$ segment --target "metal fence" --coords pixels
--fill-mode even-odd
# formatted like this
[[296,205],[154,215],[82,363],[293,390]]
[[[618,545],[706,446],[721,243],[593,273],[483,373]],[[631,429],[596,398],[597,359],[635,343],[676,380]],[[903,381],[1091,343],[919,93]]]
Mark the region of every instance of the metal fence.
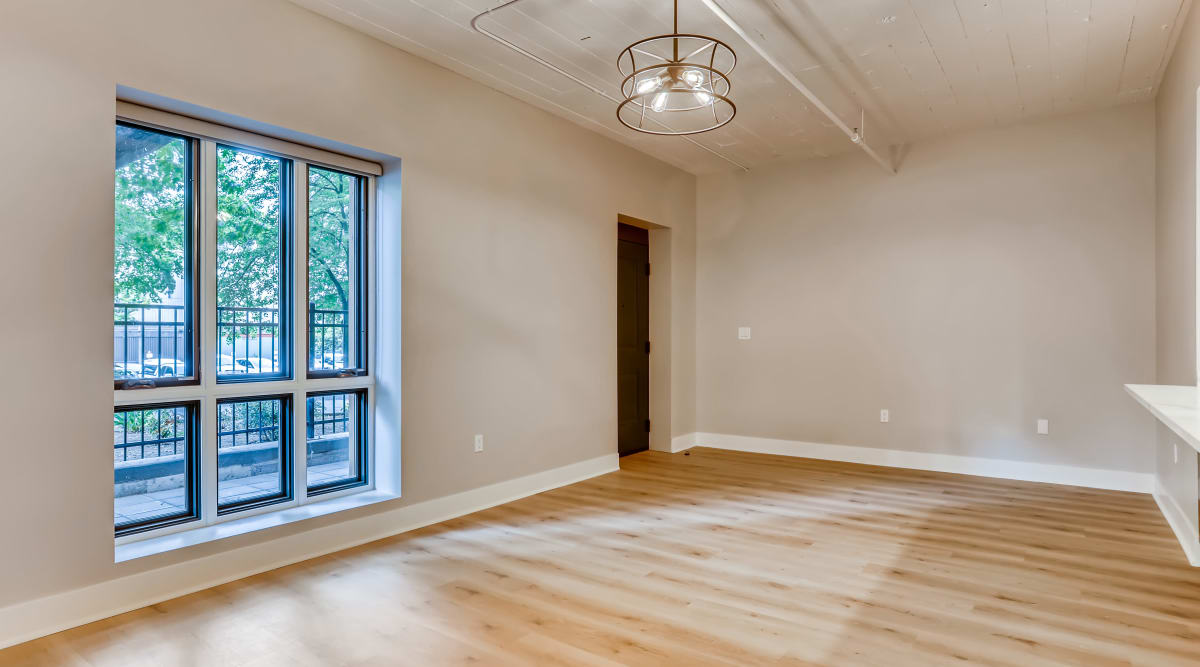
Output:
[[114,307],[114,377],[118,379],[187,374],[184,361],[179,360],[190,355],[186,342],[186,314],[183,306],[116,303]]
[[[186,446],[187,409],[183,407],[169,407],[144,410],[128,410],[114,413],[114,462],[120,462],[157,458],[183,453]],[[218,404],[218,448],[277,441],[280,427],[280,405],[278,398],[224,403]],[[308,439],[348,432],[351,406],[354,399],[352,393],[311,397],[307,400],[306,429]]]
[[186,407],[168,407],[145,410],[131,410],[114,413],[114,461],[119,462],[162,457],[185,453],[188,414]]
[[318,309],[310,304],[308,321],[309,329],[309,356],[311,367],[315,370],[338,369],[345,368],[347,363],[348,347],[348,311],[341,310]]
[[[190,374],[190,352],[186,343],[186,312],[182,305],[114,304],[114,379],[161,377]],[[217,370],[220,375],[274,374],[282,370],[282,330],[279,310],[275,308],[253,308],[221,307],[216,309],[218,349]],[[339,369],[348,366],[349,346],[349,320],[347,311],[310,307],[308,317],[310,358],[313,369]]]
[[217,312],[217,337],[219,349],[218,373],[222,375],[233,374],[272,374],[281,370],[279,341],[282,333],[278,308],[252,308],[218,307]]

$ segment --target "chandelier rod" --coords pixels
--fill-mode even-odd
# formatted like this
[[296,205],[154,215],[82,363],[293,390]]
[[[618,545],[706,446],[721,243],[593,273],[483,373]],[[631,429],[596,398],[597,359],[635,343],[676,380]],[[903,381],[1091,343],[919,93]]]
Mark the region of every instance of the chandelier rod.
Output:
[[[570,80],[613,103],[618,104],[622,102],[607,93],[544,59],[532,53],[512,42],[491,32],[479,25],[480,20],[497,11],[517,4],[523,0],[508,0],[507,2],[487,10],[473,17],[469,23],[475,31],[517,53]],[[683,140],[699,148],[744,171],[749,171],[749,168],[713,149],[687,136],[680,136]],[[667,129],[671,128],[651,117],[651,122]],[[586,118],[583,114],[578,114]]]

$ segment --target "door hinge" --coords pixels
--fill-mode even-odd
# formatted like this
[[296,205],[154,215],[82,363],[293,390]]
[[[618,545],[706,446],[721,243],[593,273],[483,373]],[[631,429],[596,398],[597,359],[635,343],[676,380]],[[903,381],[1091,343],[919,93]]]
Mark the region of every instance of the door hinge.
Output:
[[646,432],[650,432],[651,430],[651,422],[648,418],[645,422],[645,428]]
[[651,351],[651,345],[650,341],[646,341],[645,346],[645,351],[648,355]]
[[651,264],[647,263],[645,266],[646,271],[646,275],[649,276],[651,275]]

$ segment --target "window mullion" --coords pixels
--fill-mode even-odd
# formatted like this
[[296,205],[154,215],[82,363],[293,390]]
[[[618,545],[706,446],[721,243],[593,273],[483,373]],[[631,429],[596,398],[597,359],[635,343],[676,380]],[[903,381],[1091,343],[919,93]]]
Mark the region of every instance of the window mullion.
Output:
[[308,287],[308,163],[295,159],[293,173],[293,255],[292,270],[293,363],[295,386],[293,394],[293,466],[295,497],[298,504],[308,503],[307,488],[307,445],[305,413],[305,385],[309,366]]
[[201,358],[196,365],[201,369],[204,398],[201,407],[201,431],[200,440],[201,464],[201,521],[209,525],[217,519],[217,413],[214,393],[217,387],[216,359],[218,350],[216,305],[216,211],[217,207],[216,176],[216,144],[212,141],[204,139],[201,143],[201,167],[198,182],[201,199],[200,221],[202,245],[199,258],[201,268],[200,305],[202,314]]

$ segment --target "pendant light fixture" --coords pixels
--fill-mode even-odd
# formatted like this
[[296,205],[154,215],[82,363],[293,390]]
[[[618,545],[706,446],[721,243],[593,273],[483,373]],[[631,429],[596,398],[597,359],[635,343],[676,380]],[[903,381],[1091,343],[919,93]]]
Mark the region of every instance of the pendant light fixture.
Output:
[[617,107],[617,117],[622,124],[636,131],[656,135],[689,135],[710,131],[728,124],[736,114],[736,107],[729,97],[731,86],[729,75],[736,64],[736,55],[730,47],[719,40],[706,36],[678,32],[678,0],[674,0],[674,16],[673,33],[646,38],[627,46],[618,57],[618,69],[623,77],[621,88],[624,99]]

